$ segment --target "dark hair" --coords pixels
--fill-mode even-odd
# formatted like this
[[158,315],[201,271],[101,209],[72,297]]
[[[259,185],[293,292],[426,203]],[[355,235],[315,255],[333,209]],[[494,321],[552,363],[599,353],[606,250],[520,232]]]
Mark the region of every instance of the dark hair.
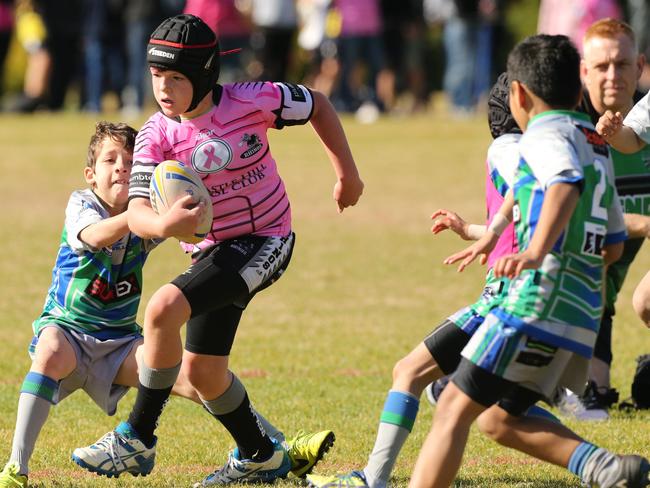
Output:
[[491,89],[488,98],[488,122],[491,134],[494,139],[509,133],[521,134],[521,130],[514,119],[510,110],[509,103],[509,91],[510,85],[507,72],[503,72],[498,78],[496,82]]
[[96,124],[95,133],[91,136],[88,150],[86,166],[94,169],[97,153],[106,138],[110,138],[115,141],[120,143],[122,146],[131,151],[133,150],[137,131],[126,123],[113,123],[105,121],[101,121]]
[[579,70],[580,64],[580,55],[567,36],[559,35],[551,35],[541,34],[526,38],[517,45],[509,54],[507,64],[507,70],[510,81],[517,81],[523,84],[535,95],[552,108],[565,109],[572,109],[577,105],[582,87]]
[[185,113],[194,110],[203,98],[212,91],[218,79],[220,71],[220,52],[218,39],[210,27],[198,17],[190,14],[181,14],[164,20],[154,31],[151,36],[147,48],[147,61],[150,66],[165,70],[177,71],[187,77],[193,86],[193,98]]

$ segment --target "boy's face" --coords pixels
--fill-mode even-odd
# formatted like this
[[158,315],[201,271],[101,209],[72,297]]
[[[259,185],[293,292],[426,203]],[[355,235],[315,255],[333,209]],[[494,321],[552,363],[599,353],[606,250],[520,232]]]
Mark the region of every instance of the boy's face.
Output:
[[155,99],[165,115],[171,118],[179,116],[185,113],[189,107],[193,96],[193,87],[189,79],[184,75],[179,72],[171,70],[162,70],[154,67],[150,67],[153,91]]
[[633,96],[644,64],[644,57],[639,55],[633,41],[627,35],[619,34],[614,37],[607,37],[593,36],[584,43],[584,54],[581,63],[581,75],[595,109],[601,114],[607,110],[622,111],[630,108],[633,100]]
[[84,171],[86,182],[92,187],[94,192],[116,213],[120,213],[125,209],[128,202],[129,179],[131,174],[133,153],[120,143],[107,136],[99,147],[94,168],[86,167]]

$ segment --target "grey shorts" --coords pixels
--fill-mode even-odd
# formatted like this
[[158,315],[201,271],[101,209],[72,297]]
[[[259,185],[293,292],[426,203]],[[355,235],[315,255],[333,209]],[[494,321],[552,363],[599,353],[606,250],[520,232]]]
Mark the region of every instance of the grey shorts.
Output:
[[[128,392],[128,387],[112,384],[121,366],[133,349],[143,342],[143,337],[139,334],[133,334],[115,339],[101,340],[89,335],[51,323],[43,327],[41,331],[48,327],[55,327],[63,333],[75,352],[77,364],[76,369],[68,376],[60,381],[58,391],[53,400],[55,405],[78,389],[84,390],[97,405],[110,416],[115,414],[118,401]],[[29,349],[30,358],[34,359],[34,350],[39,338],[34,337]]]

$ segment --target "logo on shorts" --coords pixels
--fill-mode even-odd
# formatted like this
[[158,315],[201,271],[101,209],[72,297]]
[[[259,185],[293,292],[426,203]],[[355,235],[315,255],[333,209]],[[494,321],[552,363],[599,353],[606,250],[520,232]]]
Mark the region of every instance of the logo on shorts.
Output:
[[229,145],[222,139],[208,139],[198,145],[193,151],[191,157],[191,165],[198,173],[215,173],[221,171],[229,165],[233,158],[233,152]]
[[241,147],[245,144],[247,145],[247,149],[240,155],[240,158],[245,159],[251,157],[262,149],[263,145],[258,135],[256,134],[252,134],[244,133],[241,140],[238,144],[239,147]]
[[136,275],[132,273],[113,285],[97,274],[84,291],[89,295],[105,304],[108,304],[132,296],[140,294],[140,288]]

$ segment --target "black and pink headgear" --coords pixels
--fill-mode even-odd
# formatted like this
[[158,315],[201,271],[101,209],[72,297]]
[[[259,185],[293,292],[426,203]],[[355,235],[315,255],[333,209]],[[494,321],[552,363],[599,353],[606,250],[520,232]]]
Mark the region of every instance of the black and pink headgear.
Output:
[[219,42],[214,32],[200,18],[190,14],[181,14],[164,20],[154,31],[150,38],[147,48],[147,61],[149,66],[177,71],[186,76],[193,85],[193,97],[189,106],[185,112],[194,110],[202,99],[211,92],[218,80],[220,69],[220,59]]
[[502,72],[488,94],[488,122],[491,134],[494,139],[508,133],[522,133],[511,113],[509,103],[509,95],[510,85],[507,72]]

